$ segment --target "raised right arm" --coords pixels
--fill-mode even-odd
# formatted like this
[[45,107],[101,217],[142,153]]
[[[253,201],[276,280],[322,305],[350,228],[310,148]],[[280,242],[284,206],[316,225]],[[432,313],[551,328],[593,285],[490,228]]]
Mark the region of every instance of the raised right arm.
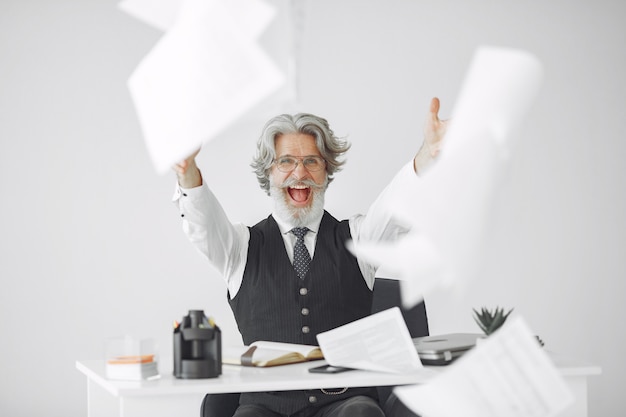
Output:
[[205,256],[224,278],[230,291],[231,297],[237,293],[240,285],[247,255],[249,236],[249,229],[244,224],[232,224],[215,196],[203,182],[202,175],[195,162],[197,151],[188,158],[174,167],[178,181],[173,201],[178,207],[183,223],[183,231],[196,249]]

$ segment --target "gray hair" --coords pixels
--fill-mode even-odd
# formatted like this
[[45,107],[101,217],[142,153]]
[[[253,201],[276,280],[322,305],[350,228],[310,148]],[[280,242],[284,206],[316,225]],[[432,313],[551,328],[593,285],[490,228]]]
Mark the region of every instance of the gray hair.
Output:
[[336,137],[325,119],[311,114],[300,113],[295,115],[284,114],[274,117],[267,122],[257,143],[256,153],[251,164],[261,187],[269,196],[270,192],[269,172],[276,157],[275,144],[275,139],[281,135],[294,133],[307,134],[314,138],[319,152],[326,162],[326,171],[328,183],[332,182],[334,173],[340,171],[346,160],[340,159],[351,146],[346,140]]

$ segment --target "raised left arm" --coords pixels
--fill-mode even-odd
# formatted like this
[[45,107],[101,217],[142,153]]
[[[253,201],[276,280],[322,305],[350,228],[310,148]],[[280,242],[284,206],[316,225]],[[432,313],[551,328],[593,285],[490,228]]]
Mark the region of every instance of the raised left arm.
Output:
[[431,100],[429,112],[427,114],[424,126],[424,140],[421,147],[414,158],[414,170],[418,175],[424,172],[436,159],[439,153],[442,142],[446,132],[447,124],[447,120],[441,120],[438,115],[440,107],[440,100],[436,97]]

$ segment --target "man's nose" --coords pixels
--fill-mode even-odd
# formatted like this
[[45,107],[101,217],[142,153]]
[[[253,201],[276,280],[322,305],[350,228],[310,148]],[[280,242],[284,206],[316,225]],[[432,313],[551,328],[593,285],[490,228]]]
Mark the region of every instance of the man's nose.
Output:
[[301,179],[307,176],[308,175],[308,171],[304,166],[303,162],[302,161],[298,161],[298,162],[292,173],[297,179]]

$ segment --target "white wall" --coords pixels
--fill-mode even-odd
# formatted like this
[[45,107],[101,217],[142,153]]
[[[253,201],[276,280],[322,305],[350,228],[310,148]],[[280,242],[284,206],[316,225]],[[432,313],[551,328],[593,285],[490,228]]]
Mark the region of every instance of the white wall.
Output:
[[[327,117],[339,135],[348,135],[353,144],[348,164],[329,189],[328,208],[339,217],[365,211],[375,195],[419,146],[423,119],[430,96],[442,98],[444,116],[449,114],[472,53],[481,44],[522,48],[536,54],[546,66],[545,84],[528,120],[493,218],[492,256],[482,276],[462,298],[441,292],[427,299],[432,333],[478,330],[471,318],[471,307],[502,305],[515,308],[554,351],[565,352],[600,365],[604,374],[590,381],[591,416],[620,416],[626,404],[617,387],[623,386],[626,306],[626,255],[625,189],[626,4],[619,1],[529,1],[303,0],[305,12],[301,83],[302,109]],[[156,176],[147,155],[124,81],[160,34],[116,9],[114,0],[1,0],[0,5],[0,280],[0,414],[8,416],[78,416],[86,414],[86,382],[73,366],[76,359],[101,358],[105,338],[123,334],[157,337],[161,347],[163,372],[171,371],[171,323],[192,308],[202,308],[223,326],[226,343],[239,341],[219,277],[184,239],[176,212],[169,200],[173,187],[173,175]],[[200,161],[206,178],[233,219],[251,223],[266,215],[269,206],[248,166],[261,120],[251,120],[236,126],[202,151]],[[270,29],[270,34],[283,29],[284,20]]]

